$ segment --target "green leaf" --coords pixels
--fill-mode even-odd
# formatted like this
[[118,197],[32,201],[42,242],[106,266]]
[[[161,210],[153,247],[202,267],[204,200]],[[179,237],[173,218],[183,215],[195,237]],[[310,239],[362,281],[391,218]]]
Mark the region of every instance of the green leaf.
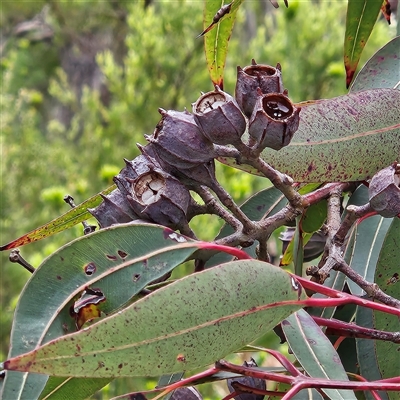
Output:
[[356,77],[350,88],[350,92],[355,92],[368,89],[383,88],[391,88],[400,90],[400,35],[390,41],[373,55],[362,68]]
[[[400,107],[400,91],[392,89],[372,89],[342,96],[327,100],[319,100],[303,107],[300,113],[300,125],[290,145],[278,151],[267,148],[263,150],[261,157],[276,169],[291,176],[297,182],[321,182],[358,181],[370,178],[379,170],[391,164],[400,155],[400,115],[398,111]],[[220,159],[221,162],[252,173],[256,173],[252,168],[237,164],[234,159]]]
[[271,329],[280,321],[301,307],[294,302],[307,297],[301,287],[294,283],[293,277],[274,265],[253,260],[243,260],[225,264],[188,276],[154,292],[117,313],[102,320],[83,330],[57,339],[23,355],[12,358],[4,363],[6,369],[44,373],[58,376],[102,377],[158,375],[194,369],[211,363],[242,347]]
[[[353,240],[351,253],[346,261],[352,269],[353,269],[368,281],[373,283],[374,279],[375,270],[380,250],[387,231],[392,220],[375,215],[364,220],[359,224],[355,225],[351,233]],[[360,185],[351,197],[348,204],[353,204],[359,206],[368,203],[368,190],[364,185]],[[359,286],[351,280],[347,279],[347,283],[352,294],[359,296],[365,294]]]
[[77,378],[50,377],[47,382],[46,386],[40,396],[40,400],[62,400],[67,399],[82,400],[86,399],[105,386],[110,382],[110,378],[99,378],[95,379]]
[[313,204],[309,207],[307,209],[301,218],[300,223],[301,228],[303,232],[309,233],[313,233],[317,231],[321,228],[325,221],[327,217],[327,201],[324,199],[317,203]]
[[[369,282],[373,282],[374,280],[375,269],[379,254],[383,241],[391,223],[391,219],[380,217],[382,216],[373,216],[364,220],[355,228],[354,237],[355,240],[353,253],[349,265],[354,270]],[[353,295],[362,295],[366,293],[355,283],[348,278],[347,283]]]
[[[34,273],[22,292],[15,312],[9,357],[13,357],[31,350],[37,346],[76,330],[74,318],[70,316],[70,309],[79,294],[87,287],[100,289],[107,300],[101,304],[102,311],[107,314],[112,312],[124,305],[130,298],[142,290],[145,286],[169,272],[197,250],[202,242],[194,242],[164,227],[148,224],[122,224],[104,229],[76,240],[59,249],[44,261]],[[5,376],[3,398],[32,400],[38,397],[48,378],[43,375],[14,373],[10,371]],[[89,274],[84,271],[88,265],[94,266]],[[99,383],[93,382],[94,388]]]
[[[223,78],[229,40],[232,32],[238,8],[244,0],[233,0],[230,12],[211,30],[205,34],[204,39],[205,51],[206,59],[210,77],[214,85],[218,85],[223,90]],[[204,17],[204,29],[207,29],[212,23],[214,17],[217,12],[224,4],[224,0],[205,0]]]
[[[312,318],[306,311],[301,310],[282,321],[281,325],[289,345],[295,356],[310,377],[334,380],[348,381],[347,375],[341,363],[339,356],[329,340]],[[330,389],[321,389],[330,399],[335,400],[356,400],[354,393],[348,390]]]
[[[356,343],[357,357],[361,376],[362,376],[369,381],[383,379],[379,370],[375,348],[376,341],[368,339],[362,339],[356,338]],[[356,324],[363,327],[373,329],[373,311],[369,308],[357,306],[357,309],[355,319]],[[388,396],[386,392],[378,391],[379,394],[382,400],[388,400]],[[366,398],[368,400],[372,400],[374,399],[370,392],[365,392]]]
[[[91,218],[93,216],[86,210],[89,208],[95,207],[101,203],[102,199],[99,193],[89,198],[89,199],[78,205],[61,216],[36,229],[5,245],[0,246],[0,251],[12,249],[18,247],[43,239],[70,228],[79,223]],[[116,187],[114,185],[101,192],[101,194],[106,195],[113,191]]]
[[[375,275],[375,282],[386,294],[400,300],[400,264],[399,260],[400,238],[400,218],[394,218],[387,233],[380,253]],[[379,369],[383,378],[395,377],[399,375],[399,344],[386,341],[375,341],[375,348]],[[376,329],[394,332],[399,331],[399,321],[398,317],[383,313],[374,312],[374,328]],[[388,392],[390,400],[395,400],[399,396],[392,392]]]
[[367,42],[378,17],[383,1],[371,0],[349,0],[348,5],[346,21],[346,27],[344,45],[344,61],[346,72],[346,86],[349,87],[355,72],[362,52]]

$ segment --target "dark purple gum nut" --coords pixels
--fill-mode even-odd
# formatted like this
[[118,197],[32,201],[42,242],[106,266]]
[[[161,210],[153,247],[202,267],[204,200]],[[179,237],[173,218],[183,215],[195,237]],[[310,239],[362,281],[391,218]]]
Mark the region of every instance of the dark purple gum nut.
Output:
[[[235,391],[235,382],[243,385],[261,390],[266,390],[266,381],[262,379],[249,376],[245,376],[238,378],[232,378],[227,380],[227,385],[231,394]],[[246,393],[242,392],[242,393],[234,397],[235,400],[263,400],[265,396],[260,394]],[[257,367],[257,365],[252,358],[247,364],[246,360],[242,366],[251,367]]]
[[275,93],[263,95],[258,90],[259,96],[252,115],[249,121],[249,127],[250,145],[255,148],[261,150],[267,147],[278,150],[289,144],[294,134],[297,130],[299,125],[299,119],[300,108],[295,107],[288,97],[280,93]]
[[188,189],[175,178],[163,171],[158,169],[154,169],[141,175],[137,178],[131,181],[131,196],[128,197],[129,202],[138,215],[147,218],[156,223],[176,229],[186,225],[186,213],[189,206],[190,196]]
[[158,109],[162,116],[161,120],[157,125],[155,130],[152,136],[146,139],[153,144],[159,158],[177,168],[187,169],[208,162],[214,158],[214,149],[213,145],[202,133],[196,123],[193,115],[186,111],[180,112],[171,110],[167,111]]
[[171,400],[201,400],[203,399],[199,392],[198,392],[196,388],[192,387],[184,387],[176,389],[172,392],[170,399]]
[[263,94],[274,93],[283,93],[284,89],[282,81],[281,68],[278,63],[276,68],[268,65],[257,64],[252,59],[252,65],[242,68],[238,66],[237,69],[237,79],[235,91],[235,97],[239,106],[245,115],[249,118],[252,114],[258,97],[257,88],[259,88]]
[[376,173],[372,178],[369,185],[369,201],[372,209],[382,216],[388,218],[394,217],[400,214],[400,164],[396,163]]
[[216,85],[214,91],[203,94],[192,106],[194,117],[197,124],[201,129],[205,137],[215,144],[223,145],[239,143],[241,137],[245,131],[246,127],[246,120],[234,98],[228,94],[224,92]]
[[130,205],[126,197],[117,189],[106,196],[102,195],[103,201],[100,205],[95,208],[91,209],[89,207],[88,211],[96,218],[99,223],[101,228],[104,228],[115,224],[124,223],[139,219],[137,215],[130,206]]

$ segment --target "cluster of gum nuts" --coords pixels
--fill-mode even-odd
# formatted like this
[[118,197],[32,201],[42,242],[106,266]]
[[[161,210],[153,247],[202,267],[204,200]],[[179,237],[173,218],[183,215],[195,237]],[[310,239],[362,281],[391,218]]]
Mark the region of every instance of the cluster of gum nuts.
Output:
[[[148,142],[146,146],[137,145],[142,154],[131,161],[125,160],[126,165],[114,179],[118,188],[103,198],[103,203],[96,208],[89,210],[98,221],[101,227],[138,220],[157,223],[193,237],[187,223],[196,213],[196,204],[190,193],[190,189],[196,191],[201,186],[205,186],[215,191],[218,186],[215,176],[216,147],[232,146],[238,149],[246,147],[256,153],[267,147],[278,150],[289,144],[299,124],[300,109],[295,106],[288,97],[282,82],[281,68],[279,64],[275,67],[259,64],[253,60],[252,65],[237,70],[237,79],[234,98],[216,86],[214,91],[202,94],[192,106],[192,112],[158,109],[162,117],[151,136],[145,136]],[[242,138],[247,130],[247,143],[243,143]]]

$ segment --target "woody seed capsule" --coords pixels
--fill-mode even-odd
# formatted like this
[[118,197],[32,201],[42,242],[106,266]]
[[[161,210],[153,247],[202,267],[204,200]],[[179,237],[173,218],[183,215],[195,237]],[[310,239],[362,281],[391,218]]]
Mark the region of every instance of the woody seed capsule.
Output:
[[[262,390],[266,390],[266,381],[262,379],[249,376],[245,376],[238,378],[232,378],[227,380],[228,388],[231,394],[235,391],[234,384],[236,382],[246,386]],[[244,392],[234,397],[235,400],[263,400],[265,396],[261,394],[245,393]],[[257,367],[256,362],[252,359],[248,362],[244,361],[243,366],[250,367]]]
[[268,65],[258,64],[252,59],[252,65],[242,68],[238,66],[237,69],[237,81],[235,91],[235,97],[239,106],[245,115],[250,118],[252,114],[258,97],[257,88],[260,88],[262,94],[275,93],[283,93],[284,90],[281,73],[281,68],[280,64],[277,64],[276,68]]
[[275,93],[264,95],[258,90],[259,95],[252,115],[249,121],[249,135],[251,139],[251,144],[253,147],[261,150],[267,147],[278,150],[289,144],[299,125],[299,118],[300,108],[295,107],[288,97],[279,93]]
[[211,161],[214,157],[214,149],[213,145],[202,133],[196,123],[192,114],[186,111],[180,112],[171,110],[167,111],[158,109],[162,116],[161,120],[158,124],[152,136],[146,139],[153,145],[158,157],[158,158],[178,169],[185,169],[200,165]]
[[400,164],[394,163],[394,164],[376,173],[371,180],[368,191],[370,204],[373,209],[383,217],[390,218],[400,214]]
[[238,143],[246,128],[246,120],[234,98],[228,94],[224,92],[216,85],[214,91],[203,94],[192,106],[195,120],[200,128],[205,137],[215,144],[224,145]]

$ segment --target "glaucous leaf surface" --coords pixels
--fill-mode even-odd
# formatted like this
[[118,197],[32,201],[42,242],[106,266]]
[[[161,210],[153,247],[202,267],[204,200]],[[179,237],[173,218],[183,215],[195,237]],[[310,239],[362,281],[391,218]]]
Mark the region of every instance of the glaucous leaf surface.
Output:
[[[89,287],[99,289],[107,299],[98,306],[107,314],[121,307],[148,284],[168,273],[198,249],[197,244],[167,228],[149,224],[126,224],[107,228],[75,240],[56,251],[39,266],[22,292],[14,316],[9,358],[32,350],[37,346],[57,337],[76,331],[75,320],[70,313],[70,309],[81,293]],[[9,371],[6,375],[3,391],[3,398],[31,400],[38,397],[48,379],[45,375],[29,374],[16,374]],[[97,387],[98,381],[93,385]]]
[[[288,174],[297,182],[328,182],[365,180],[371,177],[379,170],[391,164],[398,156],[400,152],[400,143],[398,139],[400,134],[400,91],[393,89],[374,89],[353,93],[326,100],[317,100],[303,105],[300,115],[300,124],[290,145],[278,151],[266,148],[261,154],[262,159],[281,172]],[[258,173],[252,168],[245,165],[237,165],[235,160],[227,158],[220,158],[221,162],[251,173]]]
[[[375,274],[375,283],[387,294],[397,299],[400,299],[400,260],[399,256],[400,242],[400,218],[394,218],[391,224],[386,236],[380,252]],[[400,348],[399,344],[386,341],[375,341],[375,350],[379,369],[383,378],[387,378],[394,377],[399,375],[400,360],[399,355]],[[377,329],[392,332],[398,332],[400,329],[400,322],[398,317],[385,313],[374,312],[373,316],[374,322],[374,328]],[[388,392],[389,399],[394,400],[398,398],[398,393],[392,392]]]
[[355,92],[368,89],[385,88],[391,88],[400,90],[400,36],[398,36],[390,41],[372,56],[359,72],[350,88],[350,92]]
[[12,358],[4,363],[6,369],[35,372],[58,376],[103,377],[159,375],[193,369],[207,365],[244,346],[271,329],[279,322],[301,307],[294,302],[307,297],[301,287],[291,275],[272,265],[254,260],[242,260],[221,265],[183,278],[147,296],[115,314],[104,319],[83,330],[59,338],[23,355]]
[[[306,311],[300,310],[284,320],[281,325],[289,345],[296,358],[305,370],[311,377],[348,381],[348,377],[341,363],[339,356],[329,340],[312,318]],[[322,389],[327,396],[333,400],[351,400],[356,398],[353,392],[348,390],[334,389]]]

